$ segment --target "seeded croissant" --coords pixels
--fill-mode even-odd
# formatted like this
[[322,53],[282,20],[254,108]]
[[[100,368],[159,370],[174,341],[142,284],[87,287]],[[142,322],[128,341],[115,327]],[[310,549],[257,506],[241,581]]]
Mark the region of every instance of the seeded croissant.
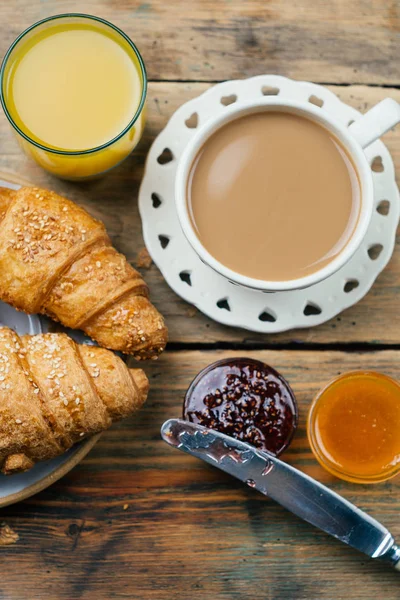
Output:
[[52,458],[63,453],[85,437],[107,429],[112,423],[131,414],[144,403],[148,391],[148,381],[142,369],[128,369],[124,362],[114,353],[102,348],[77,344],[65,334],[49,334],[20,337],[11,330],[4,327],[0,329],[0,466],[3,474],[10,474],[30,469],[36,462]]
[[53,192],[36,188],[24,187],[17,191],[0,188],[0,299],[27,313],[42,313],[60,322],[66,327],[81,329],[104,347],[134,355],[138,360],[157,356],[166,347],[167,331],[163,319],[148,299],[148,288],[138,272],[129,265],[124,256],[118,253],[112,246],[103,224],[92,217],[82,208]]

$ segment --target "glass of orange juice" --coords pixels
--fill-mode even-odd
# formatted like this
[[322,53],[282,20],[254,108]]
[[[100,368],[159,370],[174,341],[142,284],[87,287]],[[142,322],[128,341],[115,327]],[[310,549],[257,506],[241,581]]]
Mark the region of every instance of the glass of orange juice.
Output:
[[109,170],[127,157],[140,140],[145,124],[145,106],[147,79],[143,60],[134,43],[117,27],[101,18],[82,14],[64,14],[47,18],[31,26],[16,39],[5,55],[0,72],[1,102],[6,115],[17,135],[24,151],[46,170],[62,178],[73,180],[92,178]]

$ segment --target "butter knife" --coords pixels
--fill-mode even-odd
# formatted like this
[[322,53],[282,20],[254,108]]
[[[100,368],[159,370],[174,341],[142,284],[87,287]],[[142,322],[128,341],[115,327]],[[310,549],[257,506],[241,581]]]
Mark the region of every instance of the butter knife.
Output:
[[395,544],[393,536],[383,525],[342,497],[317,481],[268,453],[258,450],[251,445],[193,423],[178,419],[171,419],[164,423],[161,429],[162,439],[173,447],[199,458],[229,474],[277,502],[302,519],[370,557],[381,559],[400,571],[400,548]]

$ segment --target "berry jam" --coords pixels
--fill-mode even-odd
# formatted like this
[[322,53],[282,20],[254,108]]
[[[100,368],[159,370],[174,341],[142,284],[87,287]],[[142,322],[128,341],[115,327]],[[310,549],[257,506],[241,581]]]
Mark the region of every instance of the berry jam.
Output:
[[191,384],[186,394],[183,410],[183,418],[187,420],[221,432],[278,456],[288,447],[297,426],[298,417],[296,400],[290,387],[283,377],[271,367],[259,361],[245,358],[219,360],[200,372]]

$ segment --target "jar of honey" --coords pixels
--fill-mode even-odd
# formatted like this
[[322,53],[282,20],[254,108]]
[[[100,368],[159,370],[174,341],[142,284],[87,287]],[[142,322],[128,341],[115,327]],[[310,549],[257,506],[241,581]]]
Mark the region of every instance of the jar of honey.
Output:
[[387,480],[400,472],[400,384],[386,375],[370,371],[355,371],[343,375],[335,379],[319,392],[311,405],[308,421],[308,437],[313,452],[320,464],[332,474],[345,480],[357,483],[377,483]]

